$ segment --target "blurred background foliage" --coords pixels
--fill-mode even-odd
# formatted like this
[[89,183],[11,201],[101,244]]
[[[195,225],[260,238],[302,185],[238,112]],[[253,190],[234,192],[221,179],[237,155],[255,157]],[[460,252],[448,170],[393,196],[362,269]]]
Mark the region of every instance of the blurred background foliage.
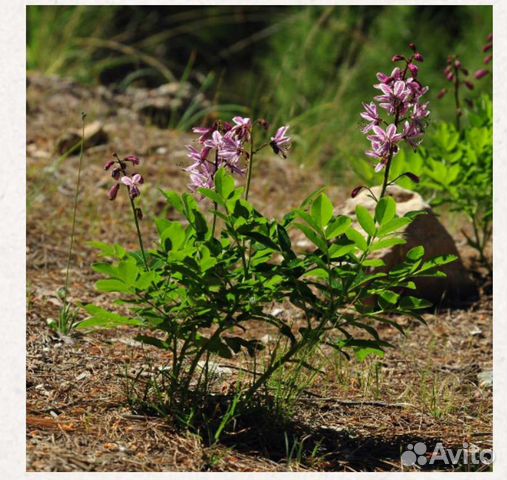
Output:
[[[482,67],[484,38],[492,31],[492,7],[488,6],[242,6],[163,7],[128,6],[27,6],[27,70],[70,78],[86,84],[105,84],[121,90],[129,86],[154,87],[168,82],[188,81],[207,96],[213,106],[204,113],[211,119],[226,113],[230,117],[231,106],[255,118],[262,116],[274,124],[290,124],[296,143],[292,157],[302,163],[321,166],[336,180],[348,174],[351,159],[362,154],[368,143],[359,131],[361,104],[374,95],[375,72],[393,69],[390,59],[394,53],[408,53],[407,44],[413,41],[426,59],[421,68],[421,81],[430,87],[432,121],[454,119],[454,106],[450,94],[440,101],[435,98],[440,89],[448,86],[442,72],[449,54],[458,54],[466,67],[473,71]],[[466,95],[475,99],[482,93],[491,93],[491,76],[476,83],[476,89]],[[181,128],[189,129],[190,124],[176,123]]]

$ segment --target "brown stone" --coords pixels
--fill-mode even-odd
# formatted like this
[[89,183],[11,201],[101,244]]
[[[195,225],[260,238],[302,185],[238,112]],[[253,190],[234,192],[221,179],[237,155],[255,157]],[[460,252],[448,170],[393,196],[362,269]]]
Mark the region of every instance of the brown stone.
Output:
[[[418,193],[394,185],[387,188],[387,194],[393,197],[397,204],[397,215],[402,216],[411,211],[425,211],[426,214],[417,216],[405,229],[402,233],[407,243],[403,245],[399,245],[378,252],[378,257],[384,261],[388,270],[404,260],[407,252],[412,248],[421,245],[425,248],[425,261],[440,255],[454,255],[458,257],[456,261],[440,268],[448,276],[444,278],[420,278],[415,280],[416,288],[415,295],[430,301],[435,305],[459,306],[477,299],[478,295],[478,290],[464,266],[453,239],[426,202],[422,198]],[[367,190],[363,190],[354,198],[348,199],[341,213],[354,217],[356,205],[364,205],[373,215],[376,203]],[[381,187],[372,187],[373,192],[378,199]],[[363,232],[360,226],[356,225],[357,230]]]
[[[103,127],[102,121],[95,121],[86,125],[85,124],[84,135],[85,148],[106,144],[108,141],[108,136]],[[59,139],[56,147],[59,154],[62,155],[68,152],[72,153],[79,152],[79,147],[83,133],[81,129],[76,129],[68,132]]]

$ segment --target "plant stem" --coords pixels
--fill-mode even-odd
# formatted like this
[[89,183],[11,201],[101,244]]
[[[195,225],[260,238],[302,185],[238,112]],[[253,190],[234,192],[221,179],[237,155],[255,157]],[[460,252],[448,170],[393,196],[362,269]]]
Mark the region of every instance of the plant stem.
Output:
[[[213,202],[214,210],[213,214],[212,229],[212,237],[214,237],[215,236],[217,212],[218,206],[217,202]],[[218,149],[215,153],[215,163],[214,161],[215,168],[214,175],[215,177],[218,169]]]
[[461,113],[461,109],[459,95],[459,89],[460,85],[459,76],[459,71],[455,65],[454,67],[455,78],[454,83],[454,95],[456,110],[456,122],[457,130],[460,131],[461,129],[460,121]]
[[70,266],[75,236],[75,231],[77,212],[78,199],[79,199],[80,182],[82,167],[82,162],[84,155],[84,139],[85,121],[86,113],[82,112],[81,116],[82,124],[82,136],[81,141],[79,163],[78,168],[78,172],[75,195],[74,200],[72,221],[70,242],[67,262],[66,271],[66,275],[64,291],[64,296],[63,301],[65,305],[67,298],[70,276]]
[[139,224],[138,218],[134,201],[129,194],[129,197],[133,213],[138,239],[143,260],[145,267],[146,270],[149,270],[146,258],[143,242]]
[[246,187],[245,194],[245,200],[248,200],[248,197],[249,193],[252,174],[253,165],[254,149],[253,151],[254,144],[253,131],[254,129],[252,124],[252,126],[250,138],[250,150],[249,159],[248,170]]

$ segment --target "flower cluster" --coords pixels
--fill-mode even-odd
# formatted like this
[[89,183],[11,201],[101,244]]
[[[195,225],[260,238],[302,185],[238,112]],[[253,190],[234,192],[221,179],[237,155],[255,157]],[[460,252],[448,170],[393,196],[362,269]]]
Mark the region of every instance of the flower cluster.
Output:
[[[443,72],[446,79],[453,84],[455,89],[459,87],[462,82],[469,90],[474,90],[474,83],[469,78],[469,71],[463,65],[460,59],[457,55],[449,55],[447,61],[447,65]],[[484,65],[490,64],[493,58],[492,53],[493,43],[492,45],[493,37],[490,33],[486,38],[486,43],[483,48],[482,51],[487,54],[483,61]],[[477,81],[489,75],[490,71],[484,68],[481,68],[474,72],[473,76]],[[438,99],[444,98],[448,90],[444,88],[439,91]],[[464,76],[463,80],[459,77]]]
[[[419,71],[418,63],[422,63],[424,59],[421,53],[417,52],[415,45],[411,43],[409,47],[413,50],[413,54],[408,58],[402,55],[396,55],[392,57],[392,62],[403,62],[404,66],[394,68],[390,75],[382,73],[377,74],[379,83],[373,86],[381,91],[381,95],[375,96],[373,102],[363,104],[364,110],[360,116],[368,123],[361,129],[371,143],[371,149],[365,153],[378,161],[375,169],[378,173],[385,168],[392,158],[399,150],[398,144],[405,140],[414,150],[421,143],[429,114],[428,103],[422,103],[421,98],[428,91],[428,87],[423,87],[417,78]],[[383,119],[380,111],[385,111],[389,119]]]
[[[242,160],[250,161],[253,153],[252,136],[253,123],[250,118],[235,116],[231,122],[216,122],[210,127],[199,127],[193,128],[193,132],[199,134],[199,148],[187,144],[188,156],[193,162],[185,171],[190,175],[189,189],[194,192],[200,188],[213,189],[215,176],[219,168],[224,167],[234,174],[245,175],[245,170],[242,165]],[[274,152],[285,158],[291,143],[291,138],[285,135],[289,127],[285,126],[279,129],[269,143]],[[262,128],[267,128],[267,123],[264,119],[257,122]],[[246,148],[249,143],[250,149]],[[257,151],[266,145],[260,147]]]
[[144,179],[139,173],[135,173],[129,176],[128,171],[128,164],[130,163],[134,166],[140,165],[140,160],[137,156],[131,155],[124,158],[120,159],[118,155],[114,152],[114,159],[107,162],[104,166],[104,170],[108,171],[111,170],[111,176],[116,182],[108,193],[108,198],[111,200],[115,200],[117,196],[120,186],[120,182],[127,186],[130,198],[133,200],[140,195],[140,191],[139,186],[144,183]]

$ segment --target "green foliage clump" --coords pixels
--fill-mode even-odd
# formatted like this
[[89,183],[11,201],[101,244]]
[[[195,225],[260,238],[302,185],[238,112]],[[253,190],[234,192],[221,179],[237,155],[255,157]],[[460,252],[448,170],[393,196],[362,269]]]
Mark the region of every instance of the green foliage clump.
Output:
[[[437,268],[455,259],[451,255],[423,262],[424,250],[421,246],[410,250],[404,262],[390,271],[382,271],[383,261],[375,257],[375,251],[406,242],[396,233],[411,222],[415,214],[398,217],[393,198],[381,198],[373,216],[364,207],[357,207],[356,215],[364,234],[353,226],[351,217],[334,214],[334,208],[328,197],[320,191],[314,193],[297,209],[288,213],[280,222],[266,218],[244,198],[244,189],[236,186],[231,175],[221,168],[215,178],[215,190],[200,188],[199,194],[212,201],[223,224],[221,229],[212,228],[198,202],[189,194],[164,193],[169,204],[184,218],[180,221],[157,220],[159,242],[155,249],[146,252],[147,268],[138,252],[129,253],[119,245],[95,244],[108,260],[94,265],[94,269],[106,277],[97,282],[97,289],[103,293],[116,292],[122,295],[120,303],[128,308],[129,315],[123,316],[93,305],[85,307],[90,317],[79,324],[80,329],[135,326],[144,331],[135,339],[167,351],[171,365],[165,372],[166,412],[188,425],[204,416],[206,400],[213,394],[212,362],[214,358],[229,359],[242,354],[254,367],[239,378],[234,387],[234,403],[228,406],[237,411],[257,398],[260,391],[265,391],[274,374],[283,367],[292,364],[313,370],[307,354],[316,347],[326,345],[346,355],[350,349],[361,359],[372,354],[381,355],[388,344],[380,338],[375,325],[386,323],[403,330],[390,315],[405,314],[422,320],[419,312],[429,306],[427,302],[405,293],[415,289],[413,278],[440,275]],[[276,330],[276,346],[269,351],[255,334],[255,324],[261,323]],[[273,304],[288,303],[301,313],[302,321],[288,321],[271,313]],[[291,244],[290,231],[300,229],[314,247],[308,252],[298,253]],[[235,417],[230,409],[221,420]]]

